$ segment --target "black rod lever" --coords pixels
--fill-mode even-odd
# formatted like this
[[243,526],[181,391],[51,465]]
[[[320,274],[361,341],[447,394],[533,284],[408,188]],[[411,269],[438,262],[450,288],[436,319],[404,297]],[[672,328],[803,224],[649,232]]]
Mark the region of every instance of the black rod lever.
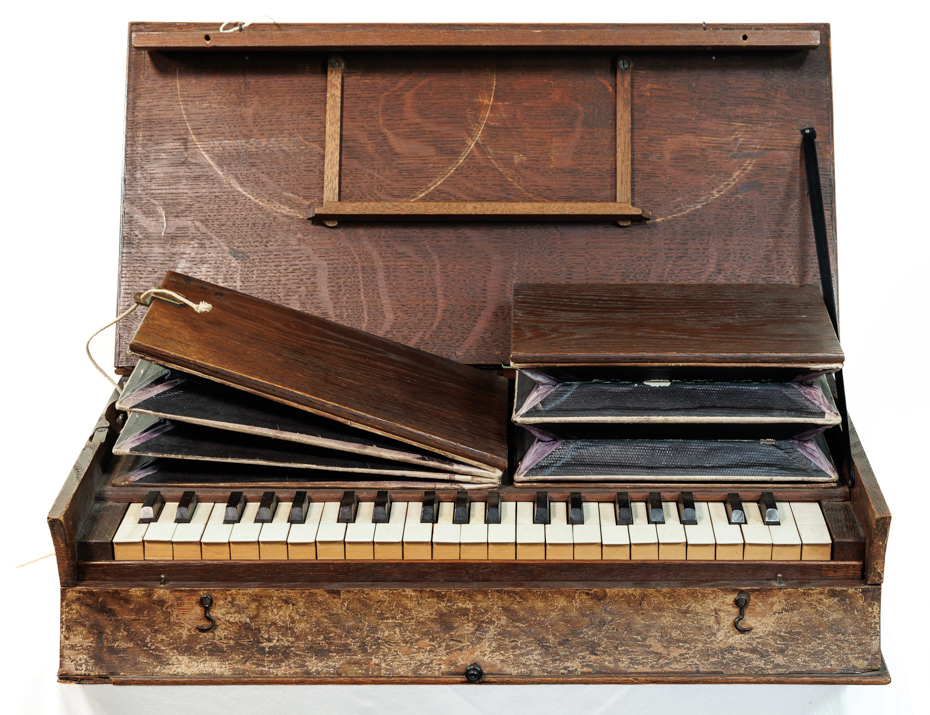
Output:
[[[819,166],[815,141],[817,136],[816,131],[812,126],[801,130],[803,155],[812,222],[822,291],[827,310],[838,339],[839,336],[838,314],[834,290],[832,267],[830,257],[825,210],[823,199]],[[855,470],[851,453],[850,431],[843,374],[841,369],[834,374],[837,392],[836,399],[841,418],[841,424],[847,484],[851,487],[855,484]]]

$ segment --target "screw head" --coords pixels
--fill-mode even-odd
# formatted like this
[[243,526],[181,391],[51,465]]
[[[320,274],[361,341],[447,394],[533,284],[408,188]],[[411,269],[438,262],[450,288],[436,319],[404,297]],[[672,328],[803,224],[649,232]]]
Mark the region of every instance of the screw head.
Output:
[[483,677],[483,670],[479,664],[473,663],[466,668],[465,675],[467,681],[471,683],[478,683]]
[[334,58],[332,59],[331,59],[329,63],[331,67],[335,67],[334,68],[339,66],[339,60]]
[[624,70],[628,69],[630,65],[629,60],[625,59],[620,59],[619,58],[618,63],[619,68]]

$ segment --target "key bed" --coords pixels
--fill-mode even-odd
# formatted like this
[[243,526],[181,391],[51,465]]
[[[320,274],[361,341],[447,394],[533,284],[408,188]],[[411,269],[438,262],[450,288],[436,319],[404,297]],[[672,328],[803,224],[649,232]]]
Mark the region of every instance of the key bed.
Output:
[[[482,500],[460,491],[451,502],[426,493],[422,501],[395,500],[389,493],[379,492],[374,501],[359,499],[355,492],[347,489],[340,500],[314,501],[305,492],[263,493],[260,500],[250,500],[236,491],[224,502],[184,493],[182,503],[164,500],[159,492],[148,492],[144,501],[129,503],[112,539],[112,558],[117,561],[316,560],[553,561],[596,560],[669,561],[830,561],[834,544],[826,512],[817,501],[779,501],[768,491],[757,504],[732,492],[724,501],[697,501],[686,491],[675,500],[663,499],[657,491],[641,501],[619,491],[611,501],[587,499],[580,492],[558,500],[542,490],[519,501],[493,492]],[[146,521],[146,505],[160,504],[157,519]]]

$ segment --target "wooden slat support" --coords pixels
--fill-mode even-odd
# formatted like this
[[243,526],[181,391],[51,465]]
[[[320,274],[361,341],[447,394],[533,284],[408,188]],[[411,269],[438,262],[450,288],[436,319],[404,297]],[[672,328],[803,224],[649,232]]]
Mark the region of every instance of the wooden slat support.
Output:
[[[632,65],[630,57],[617,57],[616,100],[616,130],[617,152],[616,181],[616,203],[632,204],[631,190],[631,159],[632,155],[631,140],[632,125],[631,121],[632,101],[631,87]],[[630,221],[618,221],[618,225],[623,226],[629,225]]]
[[626,203],[602,202],[494,202],[490,201],[472,202],[347,202],[337,201],[325,204],[310,215],[312,221],[329,225],[338,219],[371,220],[498,220],[521,221],[548,220],[583,221],[643,221],[650,217],[650,213]]
[[[341,127],[343,82],[343,70],[344,64],[341,57],[334,55],[328,59],[326,122],[325,133],[324,180],[324,203],[338,202],[340,194]],[[336,221],[326,221],[326,226],[336,226]]]
[[424,25],[416,27],[389,24],[348,26],[315,24],[282,26],[254,25],[241,32],[219,33],[217,24],[191,25],[169,30],[137,30],[132,32],[132,47],[139,49],[166,51],[177,50],[228,50],[271,51],[294,50],[363,51],[384,49],[504,51],[567,50],[649,51],[676,50],[813,50],[821,45],[820,31],[807,29],[757,29],[751,26],[718,28],[714,27],[659,25],[626,26],[612,25],[517,25],[498,27],[483,25]]

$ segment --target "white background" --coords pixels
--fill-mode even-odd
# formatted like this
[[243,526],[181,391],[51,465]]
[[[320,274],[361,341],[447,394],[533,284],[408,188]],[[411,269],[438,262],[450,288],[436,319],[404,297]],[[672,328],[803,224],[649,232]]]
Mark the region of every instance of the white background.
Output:
[[[927,13],[925,3],[787,2],[561,2],[557,4],[474,1],[466,5],[437,2],[160,2],[18,4],[3,11],[3,102],[2,282],[0,286],[2,333],[3,506],[2,510],[2,648],[5,711],[46,713],[285,712],[297,711],[408,712],[600,712],[775,713],[855,713],[928,712],[927,544],[930,531],[926,421],[928,398],[925,283],[928,275],[927,181]],[[198,21],[250,20],[265,12],[279,22],[831,22],[832,33],[842,328],[850,409],[894,515],[884,586],[882,645],[894,682],[886,687],[818,686],[393,686],[237,687],[213,688],[78,686],[57,684],[58,580],[53,558],[14,568],[52,550],[44,518],[111,389],[83,357],[85,338],[114,315],[119,231],[127,25],[131,20]],[[95,353],[102,364],[112,364],[112,336],[97,342]]]

